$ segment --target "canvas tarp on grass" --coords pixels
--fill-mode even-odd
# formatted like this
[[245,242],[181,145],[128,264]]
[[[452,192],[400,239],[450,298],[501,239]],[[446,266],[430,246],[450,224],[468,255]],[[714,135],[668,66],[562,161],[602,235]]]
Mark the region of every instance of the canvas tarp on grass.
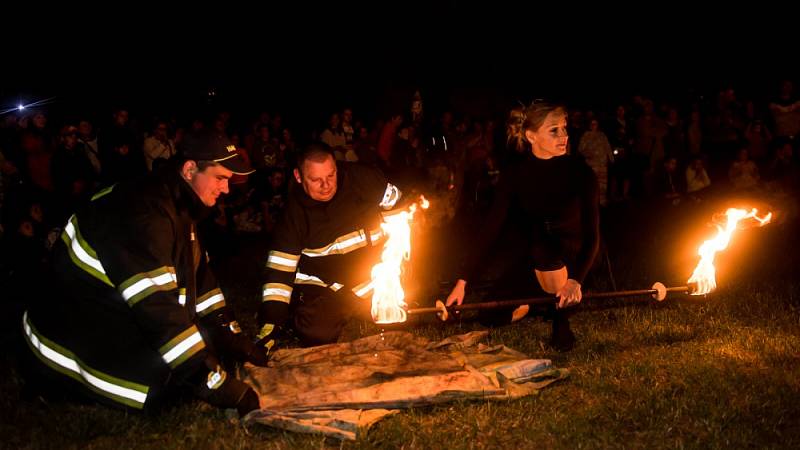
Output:
[[262,410],[249,413],[245,420],[297,432],[320,433],[342,439],[354,439],[383,417],[396,413],[399,409],[465,399],[511,399],[534,394],[551,383],[567,376],[567,370],[554,368],[549,360],[529,359],[526,355],[501,345],[488,347],[481,342],[489,332],[479,331],[451,337],[437,343],[406,332],[392,331],[344,343],[309,348],[283,349],[276,352],[267,367],[246,366],[243,378],[259,392]]

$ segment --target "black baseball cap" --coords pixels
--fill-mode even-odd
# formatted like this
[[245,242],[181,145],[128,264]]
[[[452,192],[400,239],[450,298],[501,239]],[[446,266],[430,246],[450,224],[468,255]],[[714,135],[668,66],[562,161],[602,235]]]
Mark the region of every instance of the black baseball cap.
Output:
[[235,146],[226,136],[216,133],[203,132],[205,133],[191,134],[186,136],[181,144],[180,149],[184,157],[187,159],[198,161],[212,161],[219,164],[238,175],[248,175],[254,172],[247,161],[242,158],[237,151]]

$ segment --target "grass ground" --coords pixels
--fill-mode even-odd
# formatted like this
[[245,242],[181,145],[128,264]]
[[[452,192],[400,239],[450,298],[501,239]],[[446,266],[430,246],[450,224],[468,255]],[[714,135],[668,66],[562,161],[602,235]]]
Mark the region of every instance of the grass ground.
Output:
[[[244,426],[222,412],[190,400],[153,417],[132,415],[96,406],[23,399],[11,352],[4,352],[0,381],[0,447],[9,448],[319,448],[323,447],[370,448],[635,448],[691,447],[714,448],[769,447],[800,448],[800,285],[795,278],[795,230],[777,226],[772,232],[765,229],[741,236],[738,247],[720,260],[721,289],[708,299],[673,300],[657,304],[632,301],[588,302],[572,320],[579,344],[569,353],[555,353],[547,344],[550,325],[535,317],[491,331],[490,339],[539,358],[551,358],[556,366],[570,368],[571,377],[545,389],[537,396],[509,402],[466,402],[408,410],[376,424],[362,441],[344,443],[316,436],[294,434],[256,426]],[[682,265],[682,245],[667,245],[668,239],[643,240],[636,244],[626,243],[624,227],[610,232],[612,262],[620,288],[641,288],[653,272],[681,279],[670,267]],[[459,323],[419,325],[411,330],[432,339],[481,328],[472,320]],[[354,324],[347,329],[347,339],[376,333],[375,326]],[[647,257],[656,247],[675,259]],[[10,348],[10,337],[4,332],[3,348]],[[247,313],[250,306],[239,304],[238,312]]]

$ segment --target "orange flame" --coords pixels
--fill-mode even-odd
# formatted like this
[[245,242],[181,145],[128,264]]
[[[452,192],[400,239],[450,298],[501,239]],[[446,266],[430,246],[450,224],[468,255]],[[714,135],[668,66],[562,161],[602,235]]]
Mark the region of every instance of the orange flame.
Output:
[[758,211],[755,207],[749,211],[742,209],[730,208],[726,211],[727,221],[724,227],[717,225],[718,229],[717,235],[713,238],[705,241],[699,248],[700,261],[694,271],[688,282],[696,286],[691,295],[704,295],[712,291],[716,288],[715,274],[715,268],[713,264],[715,254],[719,251],[724,250],[728,245],[732,235],[740,221],[752,218],[758,222],[758,226],[762,226],[766,224],[771,220],[772,216],[771,212],[762,218],[757,215]]
[[402,263],[409,259],[411,248],[410,241],[411,229],[410,224],[417,209],[418,204],[423,209],[428,209],[429,201],[420,195],[420,202],[411,204],[407,210],[384,215],[384,221],[381,225],[383,231],[387,237],[381,257],[381,261],[372,268],[371,274],[373,289],[371,314],[374,321],[379,324],[405,322],[407,320],[405,295],[401,282]]

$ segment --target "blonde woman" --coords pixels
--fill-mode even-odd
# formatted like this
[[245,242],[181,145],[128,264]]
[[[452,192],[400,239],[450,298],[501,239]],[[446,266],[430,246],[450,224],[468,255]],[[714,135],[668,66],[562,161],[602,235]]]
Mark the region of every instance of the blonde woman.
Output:
[[[553,330],[551,343],[557,350],[566,351],[572,348],[575,338],[570,328],[565,309],[577,304],[582,300],[581,285],[591,266],[598,251],[599,235],[598,187],[596,178],[590,167],[579,157],[567,154],[567,112],[562,106],[540,102],[512,111],[508,128],[509,137],[518,147],[526,150],[527,158],[502,174],[495,199],[479,238],[472,249],[447,300],[446,305],[459,304],[463,302],[467,280],[476,274],[489,248],[496,239],[507,217],[512,213],[520,220],[529,239],[526,264],[527,279],[516,279],[515,283],[531,285],[534,276],[542,291],[558,296],[558,302],[553,313]],[[505,322],[519,320],[527,314],[529,309],[527,305],[505,313]]]

